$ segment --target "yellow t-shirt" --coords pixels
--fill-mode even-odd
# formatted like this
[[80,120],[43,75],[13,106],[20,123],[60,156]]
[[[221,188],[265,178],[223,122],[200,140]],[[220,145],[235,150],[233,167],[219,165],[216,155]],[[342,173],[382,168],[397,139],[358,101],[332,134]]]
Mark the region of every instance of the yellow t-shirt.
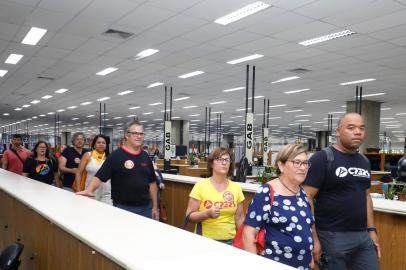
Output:
[[239,184],[229,180],[229,184],[226,190],[222,192],[217,191],[210,181],[210,177],[195,184],[189,196],[200,201],[199,211],[205,211],[214,206],[220,207],[220,215],[217,219],[208,218],[202,222],[202,230],[203,236],[217,240],[226,240],[233,239],[236,233],[235,216],[237,205],[245,199],[241,188]]

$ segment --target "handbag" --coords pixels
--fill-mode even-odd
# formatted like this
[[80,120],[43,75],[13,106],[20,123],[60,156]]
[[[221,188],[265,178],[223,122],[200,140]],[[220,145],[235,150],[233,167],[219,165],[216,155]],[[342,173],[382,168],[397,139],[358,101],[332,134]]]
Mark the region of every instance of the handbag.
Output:
[[[187,225],[191,222],[190,219],[190,215],[196,211],[191,211],[191,212],[187,214],[184,220],[184,222],[182,226],[182,229],[187,230]],[[203,223],[200,222],[196,223],[196,231],[195,229],[196,234],[200,235],[204,235],[202,233],[202,224]]]
[[168,220],[168,216],[166,207],[162,201],[163,200],[160,200],[159,205],[159,217],[160,221],[165,222]]
[[[265,248],[265,230],[262,226],[256,235],[255,242],[256,246],[257,254],[261,254]],[[238,248],[240,249],[244,249],[243,238],[243,232],[245,225],[243,222],[238,229],[236,233],[235,237],[233,241],[233,246]],[[271,185],[269,185],[270,202],[271,208],[274,201],[274,194],[273,189]]]

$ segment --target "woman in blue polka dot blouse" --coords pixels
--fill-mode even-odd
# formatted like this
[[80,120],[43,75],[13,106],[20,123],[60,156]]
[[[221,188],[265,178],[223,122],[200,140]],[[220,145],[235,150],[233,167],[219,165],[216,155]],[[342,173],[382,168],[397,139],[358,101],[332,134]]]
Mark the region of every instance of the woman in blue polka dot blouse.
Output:
[[[246,217],[244,222],[246,226],[244,227],[243,236],[244,249],[253,253],[257,253],[255,242],[255,237],[261,227],[265,228],[265,248],[261,255],[267,258],[289,265],[298,269],[310,269],[313,265],[312,257],[313,245],[313,234],[314,218],[307,198],[301,185],[305,178],[310,165],[308,158],[306,149],[300,145],[288,144],[282,148],[277,157],[276,162],[279,177],[259,187],[252,201],[249,206]],[[274,195],[274,200],[271,207],[270,202],[270,190]]]

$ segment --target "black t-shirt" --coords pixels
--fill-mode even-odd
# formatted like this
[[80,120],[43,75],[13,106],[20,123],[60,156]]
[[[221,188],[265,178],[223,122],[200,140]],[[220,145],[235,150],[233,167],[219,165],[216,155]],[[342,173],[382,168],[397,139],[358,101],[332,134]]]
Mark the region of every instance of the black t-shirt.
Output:
[[[81,159],[85,153],[89,151],[88,149],[84,148],[83,147],[82,152],[81,154],[76,151],[74,147],[69,147],[65,149],[64,149],[60,156],[62,156],[66,158],[66,168],[78,168]],[[71,188],[75,179],[75,174],[63,172],[63,186]]]
[[98,171],[95,176],[104,182],[111,179],[111,196],[114,203],[119,204],[141,206],[147,205],[151,200],[149,192],[149,183],[155,183],[156,179],[155,172],[151,160],[146,152],[142,151],[137,155],[128,152],[121,148],[118,148],[109,155]]
[[325,151],[316,152],[310,159],[311,164],[304,184],[314,187],[319,189],[314,201],[315,211],[316,228],[320,230],[335,231],[357,231],[366,230],[367,224],[366,190],[370,188],[371,184],[370,179],[370,164],[364,157],[357,153],[353,154],[343,153],[331,146],[334,156],[334,160],[331,164],[329,169],[327,158]]
[[25,160],[23,167],[23,171],[24,173],[28,173],[28,177],[35,180],[48,184],[53,184],[54,178],[54,173],[58,171],[58,167],[57,166],[53,161],[49,159],[45,161],[43,161],[37,160],[31,157]]

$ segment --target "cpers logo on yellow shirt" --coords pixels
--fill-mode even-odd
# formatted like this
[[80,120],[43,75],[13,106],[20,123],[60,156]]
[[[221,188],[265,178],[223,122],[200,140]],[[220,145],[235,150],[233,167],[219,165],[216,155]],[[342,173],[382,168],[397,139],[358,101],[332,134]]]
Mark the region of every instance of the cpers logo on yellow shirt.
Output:
[[233,208],[237,207],[236,206],[234,202],[234,197],[232,193],[228,191],[227,191],[223,193],[223,197],[224,201],[221,201],[213,202],[210,200],[205,200],[203,204],[206,209],[211,209],[212,207],[216,207],[220,209]]

